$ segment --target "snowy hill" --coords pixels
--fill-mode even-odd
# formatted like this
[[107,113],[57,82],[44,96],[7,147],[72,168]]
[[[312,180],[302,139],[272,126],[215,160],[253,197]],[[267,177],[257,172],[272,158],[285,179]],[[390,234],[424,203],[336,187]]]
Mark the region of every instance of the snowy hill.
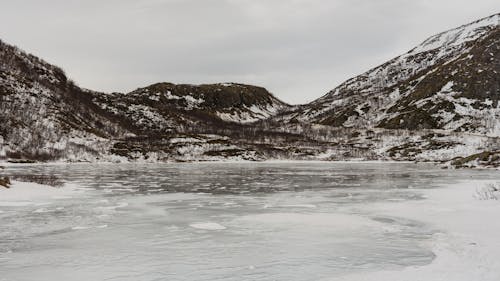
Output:
[[338,126],[360,128],[417,129],[441,129],[486,134],[500,136],[500,108],[498,102],[500,95],[499,77],[500,69],[500,29],[499,25],[500,13],[471,23],[433,36],[408,52],[345,82],[321,98],[294,111],[283,116],[284,119]]
[[140,88],[130,93],[96,94],[93,100],[100,108],[110,113],[115,118],[126,122],[138,131],[145,135],[177,131],[181,128],[211,126],[223,126],[225,122],[244,123],[249,123],[268,118],[282,110],[287,109],[289,106],[276,98],[265,89],[260,87],[232,83],[205,85],[177,85],[169,83],[159,83],[144,88]]
[[43,160],[50,160],[60,157],[64,153],[65,157],[70,158],[77,154],[87,154],[98,155],[99,143],[113,136],[118,136],[127,132],[123,128],[107,118],[106,113],[91,103],[91,93],[77,87],[69,80],[61,69],[49,64],[38,58],[0,41],[0,157],[36,159]]
[[[178,156],[186,152],[172,152],[185,141],[175,141],[175,146],[169,141],[180,136],[189,139],[193,137],[209,141],[228,138],[223,136],[199,136],[219,130],[239,131],[239,126],[267,118],[289,107],[262,87],[231,83],[207,85],[176,85],[168,83],[158,83],[126,94],[118,93],[107,94],[81,89],[68,79],[61,69],[0,40],[0,158],[40,160],[52,160],[91,161],[112,157],[114,152],[121,151],[118,155],[123,156],[137,151],[138,145],[145,154],[159,150],[166,154],[173,153]],[[124,154],[122,149],[124,140],[134,142],[134,150]],[[229,143],[225,148],[232,147]]]

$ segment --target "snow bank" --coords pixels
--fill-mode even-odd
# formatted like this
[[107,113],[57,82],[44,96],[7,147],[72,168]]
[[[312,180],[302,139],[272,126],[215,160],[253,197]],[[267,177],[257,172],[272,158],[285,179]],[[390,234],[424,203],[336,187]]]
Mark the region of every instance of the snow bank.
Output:
[[469,281],[473,280],[482,281],[500,281],[500,221],[498,217],[500,209],[500,203],[496,200],[477,200],[477,190],[491,183],[484,181],[467,181],[460,184],[439,189],[421,191],[427,196],[426,200],[412,202],[406,201],[401,203],[379,204],[372,208],[373,213],[401,216],[429,223],[440,230],[433,238],[432,245],[436,258],[430,265],[419,267],[408,267],[400,271],[390,271],[368,272],[333,278],[326,280],[359,281],[365,280],[404,281]]
[[66,185],[63,187],[58,188],[35,183],[21,182],[13,181],[10,189],[0,187],[0,206],[17,206],[40,205],[47,204],[47,201],[74,197],[73,196],[77,193],[81,192],[81,190],[71,185]]

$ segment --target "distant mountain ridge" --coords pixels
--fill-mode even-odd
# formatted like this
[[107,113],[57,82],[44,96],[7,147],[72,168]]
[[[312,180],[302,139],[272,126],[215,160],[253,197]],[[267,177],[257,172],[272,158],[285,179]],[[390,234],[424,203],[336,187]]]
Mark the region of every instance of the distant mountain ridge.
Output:
[[487,165],[500,167],[500,13],[433,36],[408,52],[345,82],[322,97],[308,104],[291,107],[261,87],[234,83],[198,85],[159,83],[137,89],[129,93],[102,93],[80,88],[67,78],[61,69],[0,40],[0,159],[51,161],[193,161],[287,159],[343,160],[348,159],[440,161],[459,166]]

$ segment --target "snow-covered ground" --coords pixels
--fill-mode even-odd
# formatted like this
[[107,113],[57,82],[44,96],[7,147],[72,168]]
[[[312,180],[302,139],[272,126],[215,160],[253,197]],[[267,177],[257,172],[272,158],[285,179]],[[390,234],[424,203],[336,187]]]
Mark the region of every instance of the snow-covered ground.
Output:
[[448,185],[438,189],[424,190],[426,199],[421,201],[402,202],[390,204],[375,204],[369,208],[375,213],[400,216],[431,224],[441,230],[434,234],[431,245],[436,257],[432,263],[426,266],[414,266],[394,271],[379,271],[354,274],[330,280],[348,281],[352,280],[417,281],[469,281],[473,280],[490,281],[500,280],[500,223],[498,216],[500,209],[500,202],[495,199],[486,200],[478,194],[492,182],[488,181],[473,181],[463,181],[458,184]]
[[23,182],[13,181],[10,188],[5,188],[0,185],[0,207],[15,206],[41,206],[46,205],[53,200],[70,198],[84,191],[71,184],[58,188],[40,184],[28,182]]

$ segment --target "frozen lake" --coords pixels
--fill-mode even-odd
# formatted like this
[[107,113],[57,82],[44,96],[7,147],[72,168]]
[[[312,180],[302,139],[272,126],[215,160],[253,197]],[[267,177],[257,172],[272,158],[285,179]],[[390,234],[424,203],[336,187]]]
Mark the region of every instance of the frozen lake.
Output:
[[430,237],[440,230],[436,226],[405,218],[397,213],[380,215],[371,211],[372,204],[394,204],[406,201],[425,200],[421,191],[464,180],[475,179],[500,180],[499,171],[444,170],[432,165],[391,163],[298,163],[155,164],[103,164],[10,166],[5,172],[11,175],[39,174],[59,176],[69,184],[50,195],[25,200],[0,198],[0,281],[55,280],[286,280],[319,280],[359,272],[390,270],[429,264],[435,257],[429,244]]

